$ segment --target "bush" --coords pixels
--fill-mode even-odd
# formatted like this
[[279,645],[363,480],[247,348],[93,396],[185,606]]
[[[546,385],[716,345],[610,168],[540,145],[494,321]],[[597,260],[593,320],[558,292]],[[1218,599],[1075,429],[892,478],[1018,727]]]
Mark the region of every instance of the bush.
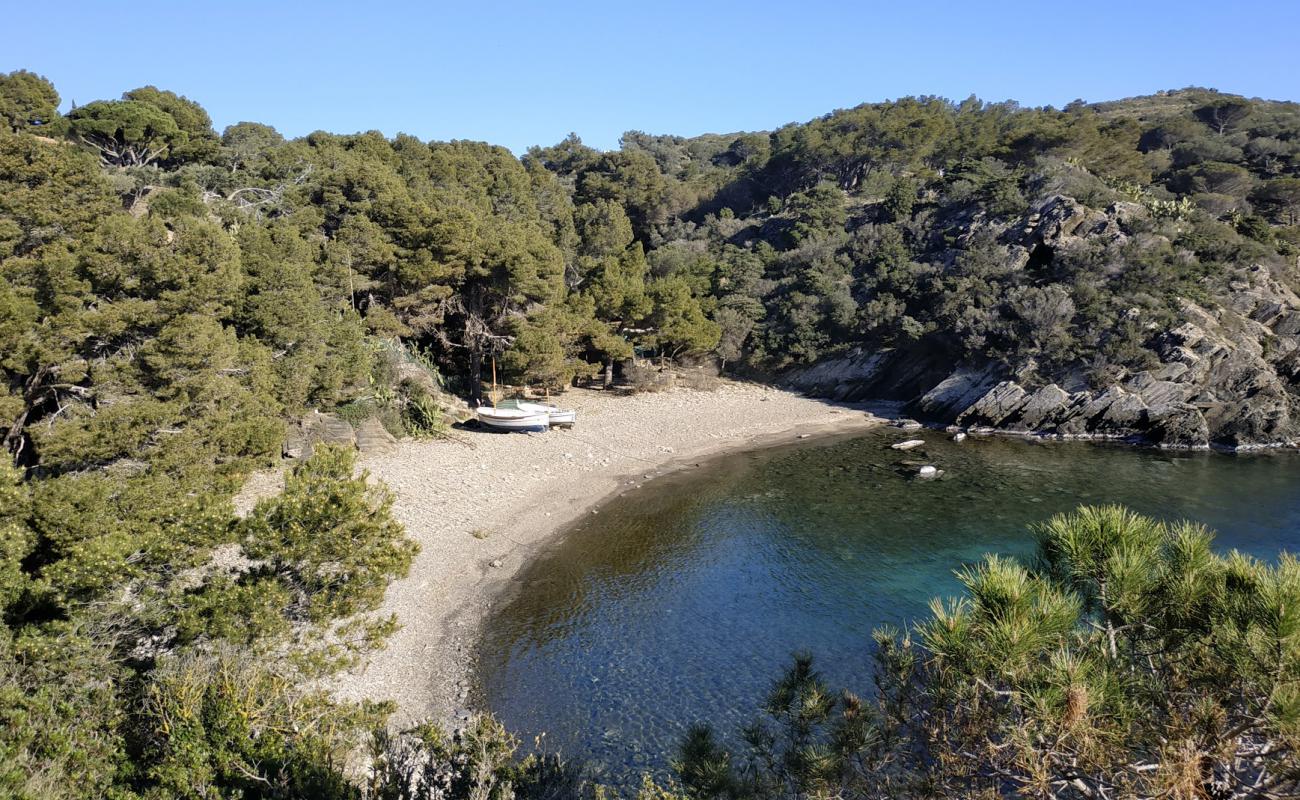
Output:
[[368,398],[362,398],[337,406],[333,411],[338,417],[347,422],[354,428],[359,427],[361,423],[377,415],[379,409],[374,401]]
[[623,375],[626,382],[634,392],[658,392],[671,388],[674,384],[674,374],[669,370],[654,365],[648,361],[637,361],[633,360],[623,367]]
[[134,726],[143,769],[140,783],[144,798],[183,798],[244,797],[288,800],[307,797],[331,800],[357,797],[343,770],[350,753],[362,742],[366,732],[384,720],[392,707],[388,705],[334,703],[325,692],[297,688],[301,678],[282,664],[267,664],[263,657],[236,649],[220,649],[214,654],[189,653],[165,660],[153,673],[141,696],[139,716]]
[[447,427],[441,409],[430,395],[417,387],[413,387],[414,389],[406,401],[401,418],[407,431],[413,438],[431,438],[443,432]]
[[126,757],[126,748],[118,730],[124,717],[125,703],[117,688],[125,673],[108,648],[67,626],[55,626],[41,632],[29,631],[12,640],[8,631],[0,631],[0,797],[58,800],[105,796]]
[[393,498],[384,486],[367,484],[368,473],[353,477],[355,451],[329,445],[318,447],[311,457],[293,469],[280,496],[261,501],[240,524],[240,539],[247,557],[266,565],[275,579],[291,589],[309,619],[316,621],[347,616],[377,607],[390,580],[405,575],[419,546],[407,539],[400,524],[390,514]]
[[704,727],[694,729],[682,742],[678,770],[694,798],[881,797],[1171,797],[1295,797],[1300,790],[1300,688],[1300,562],[1285,553],[1272,565],[1237,553],[1217,555],[1209,531],[1189,523],[1169,524],[1112,506],[1080,508],[1037,527],[1038,556],[1027,564],[993,555],[959,573],[965,596],[931,603],[931,615],[907,634],[884,629],[875,633],[875,693],[869,700],[829,690],[805,655],[772,688],[761,719],[744,731],[750,756],[733,759]]
[[682,368],[675,373],[675,384],[694,390],[703,391],[715,391],[721,384],[715,368],[702,365],[694,368]]
[[371,768],[364,795],[365,800],[509,800],[530,798],[564,800],[605,796],[585,776],[580,766],[551,755],[518,756],[519,741],[490,716],[479,715],[450,737],[435,726],[427,724],[395,736],[380,730],[373,738]]

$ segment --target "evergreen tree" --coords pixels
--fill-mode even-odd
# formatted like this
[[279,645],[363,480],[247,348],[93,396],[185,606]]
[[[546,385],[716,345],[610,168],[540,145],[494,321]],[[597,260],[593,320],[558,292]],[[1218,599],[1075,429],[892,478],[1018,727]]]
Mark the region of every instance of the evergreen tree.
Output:
[[23,132],[39,133],[49,136],[60,133],[62,119],[58,111],[60,98],[53,85],[43,77],[24,69],[0,75],[0,120],[14,133]]

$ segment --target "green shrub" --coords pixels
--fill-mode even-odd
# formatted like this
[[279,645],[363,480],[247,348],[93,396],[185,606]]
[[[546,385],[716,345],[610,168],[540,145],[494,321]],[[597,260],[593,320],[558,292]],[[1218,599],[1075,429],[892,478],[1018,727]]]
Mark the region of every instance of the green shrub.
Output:
[[355,428],[365,421],[377,415],[378,407],[374,401],[368,398],[362,398],[337,406],[332,412]]
[[443,432],[447,427],[440,408],[430,396],[422,391],[415,391],[407,400],[402,417],[407,431],[415,438],[430,438]]
[[120,772],[130,769],[129,754],[120,730],[129,704],[121,691],[127,671],[116,661],[110,649],[86,632],[65,624],[25,631],[14,637],[7,631],[0,631],[0,796],[38,800],[58,800],[108,796]]
[[373,738],[371,767],[364,794],[365,800],[524,800],[530,798],[596,798],[605,796],[599,788],[586,779],[582,767],[551,755],[518,756],[519,741],[490,716],[478,715],[451,737],[435,726],[426,724],[396,736],[380,731]]
[[377,607],[390,580],[405,575],[418,548],[391,516],[392,496],[383,485],[369,485],[367,472],[354,477],[355,451],[328,445],[317,448],[313,455],[293,469],[280,496],[261,501],[239,525],[238,536],[247,557],[265,564],[275,578],[299,598],[306,618],[315,621],[348,616]]
[[1013,786],[1016,794],[1077,798],[1106,796],[1173,797],[1251,796],[1260,785],[1276,797],[1300,792],[1300,755],[1288,745],[1300,736],[1300,563],[1286,553],[1273,565],[1236,553],[1218,555],[1209,532],[1189,523],[1170,524],[1114,506],[1080,508],[1035,528],[1038,552],[1028,564],[992,555],[960,572],[963,597],[931,602],[931,614],[907,634],[890,629],[875,632],[874,693],[867,699],[829,689],[804,655],[773,686],[758,720],[744,731],[749,754],[733,757],[704,726],[692,730],[681,743],[677,768],[693,798],[1002,796]]
[[164,659],[143,688],[138,717],[133,724],[142,770],[137,782],[143,798],[175,798],[254,797],[269,800],[309,798],[350,800],[358,795],[344,771],[350,753],[360,744],[365,733],[383,721],[392,706],[338,704],[324,692],[299,688],[300,677],[282,664],[268,663],[263,656],[225,647],[212,654],[188,653]]

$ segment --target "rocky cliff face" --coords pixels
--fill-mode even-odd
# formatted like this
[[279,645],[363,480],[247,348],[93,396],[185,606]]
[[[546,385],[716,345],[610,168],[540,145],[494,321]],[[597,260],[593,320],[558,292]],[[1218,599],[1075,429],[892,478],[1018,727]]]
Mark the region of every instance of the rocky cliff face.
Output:
[[[1110,386],[1090,387],[1081,375],[1062,375],[1045,382],[1032,365],[952,363],[937,355],[896,350],[856,351],[787,373],[782,383],[811,394],[847,401],[885,399],[905,402],[909,411],[922,418],[974,428],[985,427],[1067,438],[1111,438],[1140,440],[1164,446],[1245,448],[1300,445],[1300,298],[1261,264],[1245,267],[1226,294],[1205,305],[1182,300],[1178,321],[1167,330],[1153,330],[1151,347],[1160,359],[1157,367],[1120,375]],[[1008,257],[1024,264],[1041,255],[1041,248],[1066,249],[1091,236],[1122,242],[1127,235],[1125,219],[1146,212],[1140,205],[1115,203],[1103,212],[1088,209],[1068,197],[1053,197],[1028,218],[1020,230],[1007,231]]]

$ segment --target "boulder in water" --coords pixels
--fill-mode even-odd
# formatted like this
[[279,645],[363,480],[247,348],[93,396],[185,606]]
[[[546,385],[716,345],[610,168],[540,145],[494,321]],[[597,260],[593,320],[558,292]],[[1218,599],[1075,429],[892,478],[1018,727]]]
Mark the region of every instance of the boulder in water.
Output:
[[909,450],[924,445],[926,441],[919,439],[913,439],[890,445],[892,449],[899,450]]

